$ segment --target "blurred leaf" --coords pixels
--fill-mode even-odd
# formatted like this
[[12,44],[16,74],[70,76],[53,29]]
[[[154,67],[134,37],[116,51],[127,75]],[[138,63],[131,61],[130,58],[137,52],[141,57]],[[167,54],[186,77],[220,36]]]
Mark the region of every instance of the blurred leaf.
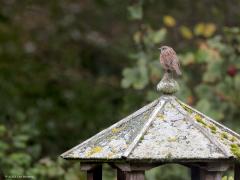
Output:
[[222,43],[221,40],[222,42],[222,37],[218,35],[216,36],[215,36],[207,41],[207,42],[211,47],[212,48],[219,50],[220,52],[224,52],[228,49],[225,44]]
[[203,77],[203,81],[206,82],[212,83],[218,80],[221,80],[221,72],[219,70],[221,67],[221,63],[217,62],[210,62],[207,67],[207,71],[205,72]]
[[161,42],[165,39],[167,32],[165,28],[161,28],[161,29],[152,33],[152,41],[156,44]]
[[155,91],[148,91],[146,99],[149,101],[152,101],[158,98],[159,96],[159,91],[158,93],[155,89]]
[[191,30],[186,26],[181,26],[180,28],[180,32],[182,36],[186,39],[192,39],[193,35]]
[[198,50],[198,51],[195,55],[196,61],[199,63],[204,63],[209,61],[209,55],[207,51],[205,50],[200,50],[202,49]]
[[54,163],[52,166],[48,166],[47,168],[48,172],[48,176],[51,177],[56,177],[64,175],[65,172],[63,168],[59,166],[56,166]]
[[122,80],[121,85],[122,83],[122,87],[127,88],[131,86],[135,80],[136,78],[136,73],[137,73],[135,69],[127,68],[125,70],[124,68],[123,75],[124,78]]
[[180,56],[180,60],[182,65],[185,66],[190,65],[195,63],[195,55],[193,53],[189,52],[187,53],[183,56]]
[[6,143],[2,141],[0,141],[0,152],[3,152],[9,149],[9,145]]
[[9,160],[13,162],[14,162],[14,164],[21,166],[29,166],[29,165],[31,162],[31,156],[28,154],[17,152],[19,153],[12,153],[9,158],[10,158]]
[[196,106],[197,109],[205,114],[206,114],[210,117],[214,118],[215,119],[223,119],[224,115],[223,113],[216,110],[212,108],[211,103],[210,104],[209,100],[205,99],[201,99],[200,102],[199,100]]
[[140,3],[132,6],[130,6],[128,7],[128,11],[131,19],[136,20],[142,19],[143,13],[142,9],[142,5]]
[[204,34],[205,28],[205,24],[203,23],[199,23],[195,25],[194,30],[195,35],[200,35]]
[[218,76],[219,75],[214,72],[210,72],[212,71],[204,73],[203,78],[203,82],[209,83],[213,83],[217,80]]
[[139,54],[135,57],[138,58],[136,67],[130,68],[128,68],[124,69],[123,73],[123,77],[124,77],[121,83],[122,86],[126,88],[131,86],[136,89],[142,89],[147,85],[149,80],[148,77],[148,69],[146,65],[147,61],[146,62],[146,57],[144,53],[140,54]]
[[24,173],[24,168],[23,167],[15,166],[14,168],[10,170],[10,172],[9,176],[22,176]]
[[0,124],[0,136],[2,136],[6,131],[6,130],[5,126]]
[[235,87],[237,91],[240,91],[240,74],[238,74],[238,75],[234,77],[234,81]]
[[211,90],[211,86],[210,88],[208,85],[201,83],[203,84],[199,84],[195,89],[196,92],[199,97],[203,97],[208,98],[213,97],[213,94]]
[[19,135],[15,137],[14,137],[13,141],[13,145],[17,148],[25,148],[27,146],[26,141],[30,138],[28,136],[20,134],[21,135]]
[[215,24],[211,23],[207,23],[205,26],[204,36],[207,37],[209,37],[213,35],[216,30],[216,28]]
[[26,116],[23,112],[19,111],[17,111],[16,114],[16,118],[21,121],[25,120]]
[[151,82],[156,83],[157,81],[161,81],[160,80],[162,72],[159,61],[154,61],[149,64],[149,69],[150,73],[149,78],[151,81]]
[[141,41],[141,37],[142,35],[140,31],[138,31],[134,33],[133,38],[135,42],[135,43],[139,44]]
[[163,17],[163,21],[166,26],[170,27],[174,27],[176,24],[176,20],[174,19],[175,18],[169,15],[167,15]]
[[75,174],[77,173],[71,172],[70,173],[66,173],[65,178],[65,180],[79,180],[79,177]]
[[212,23],[197,23],[199,24],[195,25],[194,30],[195,35],[201,35],[207,38],[211,36],[215,33],[216,29],[216,25]]

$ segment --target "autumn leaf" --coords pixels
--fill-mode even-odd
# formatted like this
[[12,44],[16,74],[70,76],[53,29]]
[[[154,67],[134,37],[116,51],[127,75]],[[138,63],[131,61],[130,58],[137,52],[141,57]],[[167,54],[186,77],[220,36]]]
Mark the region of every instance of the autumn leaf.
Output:
[[176,21],[172,16],[168,15],[167,15],[163,17],[163,21],[166,26],[169,27],[174,27],[176,25]]
[[180,28],[180,32],[182,36],[186,39],[192,39],[193,35],[191,30],[189,30],[191,29],[186,26],[181,26]]

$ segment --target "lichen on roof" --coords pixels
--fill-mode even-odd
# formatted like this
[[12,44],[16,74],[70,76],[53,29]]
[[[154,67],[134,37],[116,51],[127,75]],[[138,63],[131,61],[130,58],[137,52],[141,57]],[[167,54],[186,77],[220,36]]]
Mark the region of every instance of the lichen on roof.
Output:
[[212,159],[221,159],[240,158],[240,136],[236,133],[221,124],[182,102],[172,95],[164,95],[132,114],[77,146],[61,155],[64,159],[96,160],[100,159],[106,161],[132,160],[157,161],[181,160]]

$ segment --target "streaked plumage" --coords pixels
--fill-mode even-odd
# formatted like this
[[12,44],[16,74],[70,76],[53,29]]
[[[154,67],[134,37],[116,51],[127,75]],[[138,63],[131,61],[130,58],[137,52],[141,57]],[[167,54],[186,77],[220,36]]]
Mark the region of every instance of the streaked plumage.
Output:
[[161,49],[160,58],[160,62],[164,70],[167,71],[175,72],[177,75],[181,75],[179,60],[176,54],[176,53],[171,47],[167,46],[163,46],[159,49]]

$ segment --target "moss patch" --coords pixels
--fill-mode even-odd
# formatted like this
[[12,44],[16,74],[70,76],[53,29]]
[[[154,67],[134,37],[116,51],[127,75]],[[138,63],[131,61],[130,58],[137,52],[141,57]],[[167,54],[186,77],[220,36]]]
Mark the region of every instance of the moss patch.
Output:
[[235,142],[237,140],[233,135],[230,140],[231,142]]
[[207,126],[207,125],[204,121],[202,117],[200,115],[196,114],[195,116],[195,120],[205,126]]
[[215,125],[211,124],[210,123],[207,127],[211,130],[212,133],[216,134],[217,130],[217,127]]
[[164,114],[159,113],[158,112],[157,117],[159,120],[164,120],[165,117]]
[[211,130],[211,133],[216,134],[217,132],[218,131]]
[[239,160],[240,158],[240,148],[238,144],[231,144],[231,151]]
[[87,153],[87,156],[90,156],[96,153],[98,153],[102,151],[102,147],[98,146],[94,147]]
[[169,137],[168,140],[170,142],[176,142],[177,141],[177,137],[175,136],[171,137]]
[[227,133],[226,132],[222,132],[221,137],[221,138],[228,139],[229,139],[229,137]]
[[114,128],[110,131],[112,131],[112,133],[117,133],[122,129],[120,128]]
[[149,116],[150,115],[144,114],[143,118],[146,120]]
[[193,112],[193,110],[188,107],[180,102],[180,101],[177,100],[178,102],[181,106],[182,107],[189,113],[192,114]]
[[172,154],[170,152],[166,155],[166,159],[172,159]]

